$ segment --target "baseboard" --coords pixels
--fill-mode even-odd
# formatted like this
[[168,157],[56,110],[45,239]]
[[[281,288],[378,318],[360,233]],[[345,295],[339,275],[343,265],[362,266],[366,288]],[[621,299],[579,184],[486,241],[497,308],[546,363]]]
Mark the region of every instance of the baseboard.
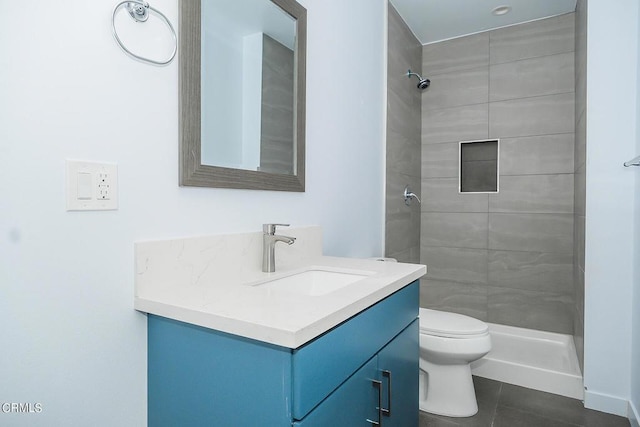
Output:
[[629,401],[619,397],[603,394],[585,390],[585,398],[584,403],[586,408],[625,417],[629,417]]
[[630,401],[628,405],[628,416],[631,426],[632,427],[640,427],[639,421],[640,419],[640,414],[637,407]]

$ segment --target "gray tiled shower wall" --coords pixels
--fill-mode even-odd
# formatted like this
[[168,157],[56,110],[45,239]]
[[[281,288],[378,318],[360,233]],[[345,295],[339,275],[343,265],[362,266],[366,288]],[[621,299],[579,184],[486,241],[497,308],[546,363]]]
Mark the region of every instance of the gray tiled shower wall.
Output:
[[392,5],[389,2],[388,53],[388,101],[387,116],[386,191],[385,254],[400,261],[418,263],[420,259],[420,205],[414,201],[410,206],[405,205],[402,193],[407,184],[415,194],[421,194],[421,93],[417,88],[418,78],[407,78],[407,70],[411,69],[419,73],[422,62],[422,46],[411,32]]
[[574,160],[574,259],[573,273],[574,279],[574,341],[582,370],[584,364],[583,353],[584,332],[585,258],[585,209],[586,187],[586,58],[587,0],[578,0],[576,9],[575,66],[576,71],[575,92],[575,110],[576,130]]
[[[579,172],[573,160],[580,157],[574,149],[575,112],[574,31],[574,13],[423,46],[421,72],[432,80],[431,87],[421,94],[422,186],[420,261],[428,265],[428,272],[421,285],[421,306],[468,314],[490,322],[570,334],[574,334],[575,312],[580,305],[574,302],[574,226],[580,217],[573,207],[580,202],[574,200],[574,180]],[[481,140],[499,138],[500,188],[497,194],[458,194],[458,141]]]

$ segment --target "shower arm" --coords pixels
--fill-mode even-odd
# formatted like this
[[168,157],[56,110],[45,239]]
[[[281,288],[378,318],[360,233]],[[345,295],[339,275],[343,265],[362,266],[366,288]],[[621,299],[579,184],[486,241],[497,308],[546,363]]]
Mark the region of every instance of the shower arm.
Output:
[[417,73],[413,72],[409,69],[407,72],[407,76],[410,78],[412,75],[417,77],[421,80],[423,80],[423,78]]

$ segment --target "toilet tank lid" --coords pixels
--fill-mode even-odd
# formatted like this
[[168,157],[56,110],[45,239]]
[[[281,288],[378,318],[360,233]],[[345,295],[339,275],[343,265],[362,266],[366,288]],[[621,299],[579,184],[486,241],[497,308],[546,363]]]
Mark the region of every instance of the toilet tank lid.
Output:
[[428,309],[421,308],[419,312],[420,322],[420,331],[428,334],[447,337],[460,336],[467,336],[483,334],[488,331],[488,325],[480,320],[460,314]]

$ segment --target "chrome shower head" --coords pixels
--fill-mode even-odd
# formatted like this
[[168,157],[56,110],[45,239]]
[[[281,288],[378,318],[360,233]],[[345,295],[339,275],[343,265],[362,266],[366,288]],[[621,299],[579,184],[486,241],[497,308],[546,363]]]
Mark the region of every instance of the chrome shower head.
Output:
[[422,78],[419,74],[411,72],[410,68],[407,72],[408,79],[412,76],[416,76],[419,80],[417,87],[418,89],[423,90],[429,87],[430,85],[430,80],[425,78]]
[[419,83],[417,84],[417,88],[423,90],[429,87],[430,85],[430,80],[428,79],[420,79]]

